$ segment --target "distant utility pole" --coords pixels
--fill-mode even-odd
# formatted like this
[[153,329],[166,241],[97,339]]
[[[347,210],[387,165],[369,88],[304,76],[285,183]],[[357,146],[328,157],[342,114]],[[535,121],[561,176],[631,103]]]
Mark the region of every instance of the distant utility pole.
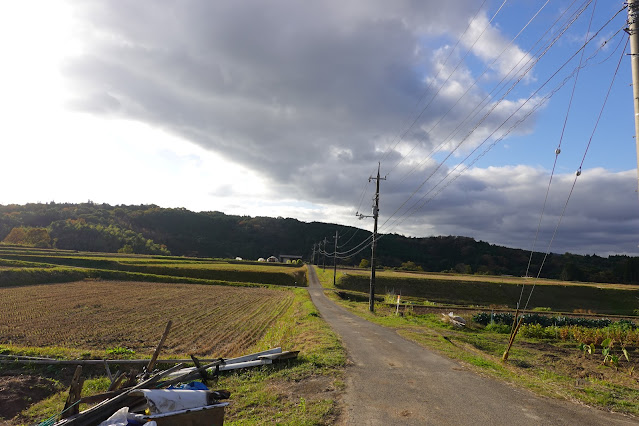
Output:
[[[627,31],[629,35],[630,47],[631,51],[630,55],[632,75],[633,97],[633,101],[635,117],[635,139],[637,154],[637,160],[639,165],[639,24],[638,20],[639,16],[639,0],[628,0],[628,26]],[[638,176],[638,186],[639,184],[639,174]]]
[[311,264],[315,264],[315,248],[316,244],[315,243],[313,244],[312,253]]
[[369,177],[369,183],[374,179],[376,180],[376,191],[374,199],[373,212],[372,216],[357,214],[361,220],[365,217],[374,217],[374,227],[371,245],[371,276],[370,281],[369,304],[369,311],[374,312],[375,277],[375,252],[377,240],[377,233],[379,210],[379,202],[380,180],[386,180],[386,177],[382,178],[380,176],[380,165],[378,162],[378,171],[376,177]]
[[336,264],[337,250],[338,232],[336,229],[335,239],[334,252],[334,278],[333,284],[335,288],[336,282]]
[[327,241],[326,236],[323,242],[324,242],[324,246],[323,267],[323,271],[325,271],[326,251],[326,245]]

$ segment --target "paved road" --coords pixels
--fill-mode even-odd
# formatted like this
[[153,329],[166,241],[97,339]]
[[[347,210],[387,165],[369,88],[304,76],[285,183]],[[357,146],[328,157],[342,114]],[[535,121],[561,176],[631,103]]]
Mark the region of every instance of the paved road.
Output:
[[314,303],[322,316],[341,337],[349,358],[342,421],[348,425],[601,425],[638,425],[639,420],[568,402],[539,397],[529,392],[492,379],[482,377],[466,369],[456,362],[438,355],[399,336],[394,330],[371,323],[352,314],[328,299],[321,288],[313,267],[309,267],[309,292]]

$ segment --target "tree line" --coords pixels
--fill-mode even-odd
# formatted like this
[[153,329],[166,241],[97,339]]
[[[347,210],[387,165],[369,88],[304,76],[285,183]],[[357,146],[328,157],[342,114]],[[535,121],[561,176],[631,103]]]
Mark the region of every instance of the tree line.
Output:
[[[120,205],[114,206],[89,202],[76,204],[51,202],[21,205],[0,205],[0,242],[36,247],[90,251],[230,258],[256,259],[280,254],[302,255],[306,261],[310,260],[314,244],[328,237],[326,251],[332,252],[333,240],[329,237],[339,231],[339,252],[346,252],[370,236],[370,232],[353,227],[317,222],[306,223],[290,218],[278,218],[229,215],[217,211],[193,212],[183,208],[161,208],[155,205]],[[389,233],[379,240],[377,252],[378,264],[390,268],[471,274],[507,275],[522,276],[526,273],[530,252],[519,249],[503,247],[461,236],[440,236],[424,238],[413,238]],[[547,278],[581,281],[627,283],[639,284],[639,258],[622,255],[604,257],[595,255],[557,254],[551,253],[546,260],[541,276]],[[364,250],[348,258],[339,260],[337,264],[349,266],[366,265],[370,250]],[[529,274],[536,276],[543,254],[534,252]],[[332,258],[328,258],[325,263],[332,265]]]

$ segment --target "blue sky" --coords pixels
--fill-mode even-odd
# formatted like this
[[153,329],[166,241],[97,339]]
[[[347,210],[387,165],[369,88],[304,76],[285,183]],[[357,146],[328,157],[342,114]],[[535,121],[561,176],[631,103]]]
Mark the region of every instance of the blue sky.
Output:
[[[503,1],[488,0],[476,16],[481,0],[426,2],[371,0],[303,2],[288,0],[234,2],[229,0],[140,1],[126,5],[99,0],[53,0],[45,3],[29,0],[3,4],[0,16],[0,47],[4,53],[0,108],[2,116],[0,155],[7,160],[0,172],[4,186],[0,194],[0,204],[55,201],[156,205],[244,215],[280,216],[373,228],[371,221],[356,221],[355,211],[368,212],[373,186],[366,181],[380,160],[389,179],[382,183],[381,209],[382,231],[414,236],[461,235],[512,247],[531,248],[573,81],[455,180],[441,180],[464,158],[499,127],[521,105],[516,120],[529,112],[538,99],[522,104],[583,42],[594,2],[551,0],[512,46],[507,44],[546,1],[508,0],[493,22],[488,22]],[[551,251],[606,254],[617,253],[639,254],[639,217],[629,60],[625,56],[611,96]],[[544,250],[556,225],[619,56],[618,52],[598,66],[626,36],[622,31],[580,76],[537,248]],[[589,4],[589,8],[506,98],[480,123],[477,117],[458,133],[452,132],[520,58],[537,59],[525,53],[561,13]],[[592,33],[623,6],[622,2],[598,1]],[[625,25],[626,11],[622,11],[585,54]],[[415,107],[423,93],[432,103],[408,133],[408,125],[416,115]],[[464,29],[470,30],[456,49],[450,52]],[[476,126],[468,140],[462,136]],[[398,145],[396,135],[407,133]],[[488,65],[488,72],[472,85]],[[576,67],[578,56],[567,69]]]
[[[593,65],[583,69],[580,73],[562,144],[562,153],[559,171],[572,171],[580,162],[616,67],[620,50],[624,47],[627,37],[624,31],[609,42],[608,47]],[[636,167],[636,153],[634,143],[634,129],[630,67],[628,61],[624,59],[588,154],[585,167],[602,167],[615,171],[627,170]],[[511,139],[478,165],[502,165],[523,163],[551,168],[554,160],[554,151],[559,142],[573,87],[573,79],[551,99],[537,116],[535,130],[532,134]],[[525,89],[536,88],[584,43],[594,5],[594,1],[581,17],[539,64],[534,70],[536,81],[525,85]],[[523,1],[507,5],[500,14],[499,25],[508,34],[514,36],[539,9],[544,2]],[[547,29],[546,23],[554,20],[571,2],[550,2],[521,37],[519,45],[523,49],[528,49]],[[617,2],[597,2],[590,35],[603,26],[622,6]],[[601,38],[607,39],[626,24],[627,13],[623,10],[601,33],[586,50],[586,57],[599,47]],[[579,60],[579,54],[565,69],[572,70]],[[598,63],[607,58],[603,64]]]

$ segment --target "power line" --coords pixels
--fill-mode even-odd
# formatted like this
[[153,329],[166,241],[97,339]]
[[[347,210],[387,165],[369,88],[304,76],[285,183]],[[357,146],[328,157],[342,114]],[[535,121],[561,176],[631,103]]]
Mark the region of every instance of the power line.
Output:
[[[543,57],[549,50],[563,35],[578,18],[585,9],[583,7],[571,20],[543,51],[541,55],[526,68],[519,77],[492,107],[458,143],[430,174],[395,211],[382,225],[382,227],[386,225],[391,218],[398,213],[437,172],[443,165],[491,114],[517,85]],[[515,114],[511,114],[507,121]],[[504,121],[500,127],[505,123]],[[497,131],[495,130],[491,135]]]
[[[550,0],[547,0],[536,13],[530,19],[524,26],[510,41],[494,59],[491,63],[487,65],[484,69],[474,80],[472,84],[468,86],[466,90],[454,103],[431,127],[425,134],[430,135],[439,125],[451,112],[459,103],[477,84],[481,79],[493,66],[512,45],[523,32],[533,21],[546,6]],[[419,145],[420,141],[414,144],[412,149],[393,166],[387,175],[391,173],[400,163],[412,153],[415,148]],[[516,67],[510,70],[513,71]]]
[[[433,96],[431,99],[413,120],[406,130],[402,133],[401,132],[394,138],[395,145],[389,146],[380,160],[380,162],[384,161],[388,156],[392,152],[419,120],[447,81],[449,80],[479,39],[484,33],[490,24],[495,18],[506,2],[508,0],[505,0],[502,5],[494,15],[468,51],[455,67],[453,71],[449,74],[444,83]],[[448,61],[465,35],[471,27],[471,25],[477,18],[487,0],[484,0],[474,16],[469,20],[464,32],[460,35],[455,44],[444,61],[435,77],[429,84],[420,97],[414,108],[416,109],[438,79]]]
[[[540,216],[538,225],[533,242],[525,275],[527,277],[532,260],[536,244],[539,234],[549,194],[559,155],[561,152],[561,147],[572,105],[579,77],[579,71],[582,64],[585,52],[585,49],[581,51],[579,66],[576,73],[570,97],[559,140],[555,153],[555,157],[548,184]],[[586,40],[590,31],[596,8],[597,2],[595,1],[586,34]],[[519,306],[523,292],[523,285],[522,288],[522,293],[518,302],[517,306]]]
[[[417,207],[420,200],[424,200],[428,195],[469,158],[509,121],[547,85],[562,69],[594,39],[598,36],[603,29],[624,9],[622,8],[611,18],[593,35],[570,57],[537,89],[505,120],[480,144],[460,163],[423,196],[401,215],[392,222],[390,226],[395,225],[399,219],[403,217],[410,216],[423,207],[432,197],[421,205]],[[427,177],[418,188],[384,223],[382,227],[386,225],[390,219],[396,215],[399,211],[435,173],[452,154],[478,126],[478,124],[457,146],[436,169],[436,170]],[[498,142],[503,139],[504,134],[499,139],[490,145],[488,149],[481,154],[471,165],[473,164],[488,151]],[[544,55],[558,39],[557,37],[545,50]],[[544,97],[544,102],[555,93],[559,89],[555,89],[549,96]],[[515,125],[508,130],[508,133],[513,130],[516,125],[520,124],[523,120],[519,120]],[[566,80],[558,86],[560,88],[565,84]],[[467,170],[471,166],[467,166],[460,174]],[[434,195],[440,194],[441,190]],[[597,51],[601,51],[601,46]],[[523,79],[523,74],[519,80]],[[526,116],[530,116],[530,111]],[[594,58],[594,55],[588,59]],[[400,224],[406,219],[404,218]],[[448,183],[444,188],[449,185]],[[558,37],[564,34],[562,33]],[[487,113],[484,118],[488,115]]]
[[[536,282],[540,277],[542,269],[549,254],[553,242],[556,236],[559,227],[565,215],[566,210],[576,185],[577,179],[581,176],[583,164],[589,150],[590,146],[606,105],[617,75],[626,49],[629,41],[628,39],[626,46],[622,52],[601,108],[586,147],[579,167],[575,175],[572,185],[548,246],[544,257],[537,274],[536,279],[533,284],[524,307],[522,313],[526,311],[535,288]],[[523,315],[517,320],[519,312],[519,305],[515,317],[513,330],[512,330],[508,346],[503,355],[504,360],[508,359],[508,354],[523,319]]]

